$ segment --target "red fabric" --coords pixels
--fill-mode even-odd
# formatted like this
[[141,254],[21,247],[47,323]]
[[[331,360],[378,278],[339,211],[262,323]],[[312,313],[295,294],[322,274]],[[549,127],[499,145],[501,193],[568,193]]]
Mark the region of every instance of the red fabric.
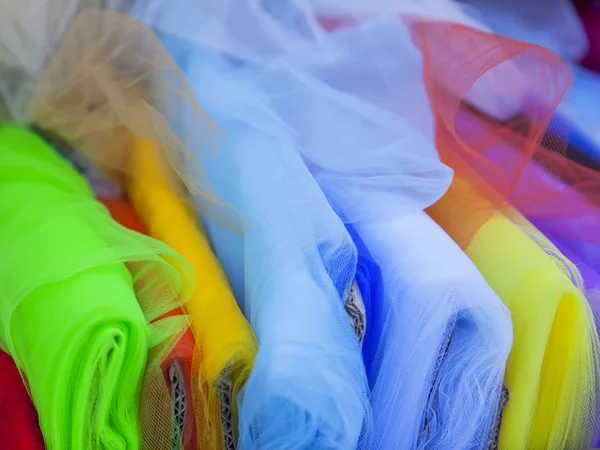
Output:
[[[193,407],[193,393],[192,386],[198,382],[193,375],[196,371],[196,367],[197,361],[194,360],[195,342],[191,329],[188,326],[185,332],[164,361],[161,366],[169,389],[172,388],[169,375],[169,368],[174,361],[179,361],[184,373],[185,381],[186,397],[188,400],[183,436],[184,449],[197,449],[197,444],[196,429],[194,412]],[[136,216],[134,211],[126,200],[118,198],[99,198],[98,200],[104,204],[115,221],[128,228],[143,234],[146,234],[145,228]],[[179,307],[177,309],[163,315],[158,320],[185,314]]]
[[0,450],[41,450],[45,448],[42,434],[39,426],[37,412],[25,387],[18,369],[10,355],[0,351]]

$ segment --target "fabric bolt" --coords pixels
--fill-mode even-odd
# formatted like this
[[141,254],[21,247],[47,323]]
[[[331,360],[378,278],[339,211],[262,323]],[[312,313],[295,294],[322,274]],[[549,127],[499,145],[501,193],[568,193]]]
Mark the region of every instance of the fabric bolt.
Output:
[[45,450],[44,442],[38,421],[38,414],[24,384],[20,373],[11,356],[0,350],[0,450]]
[[230,281],[237,300],[256,333],[260,346],[252,373],[239,398],[240,448],[355,448],[359,441],[367,442],[371,435],[367,385],[359,345],[344,308],[344,300],[351,290],[356,268],[356,249],[342,223],[335,215],[295,148],[297,144],[291,134],[245,86],[226,76],[237,63],[225,56],[163,33],[163,42],[184,69],[204,107],[219,126],[226,131],[219,141],[218,155],[207,155],[200,162],[220,196],[240,212],[239,234],[208,220],[204,221],[208,235]]
[[159,154],[150,141],[135,140],[130,163],[135,166],[132,170],[141,176],[126,181],[126,189],[133,207],[151,235],[171,246],[190,262],[196,273],[196,284],[194,293],[184,307],[192,321],[192,330],[200,349],[201,358],[198,413],[200,444],[202,448],[231,448],[236,446],[238,417],[235,400],[250,374],[257,350],[257,345],[253,332],[236,303],[225,276],[202,228],[192,213],[171,190],[168,181],[169,174],[161,162]]
[[[511,397],[504,413],[499,447],[507,449],[527,447],[552,448],[579,448],[591,440],[590,423],[595,422],[596,384],[598,340],[590,310],[583,294],[553,260],[528,235],[501,214],[494,216],[479,229],[465,250],[490,284],[511,310],[514,327],[514,345],[508,360],[505,382]],[[451,211],[459,205],[468,211],[462,216],[468,225],[474,203],[468,203],[461,192],[460,181],[455,181],[448,194],[428,211],[447,230],[457,229],[463,224]],[[531,227],[531,233],[541,240],[539,232]]]
[[[197,449],[196,429],[193,400],[194,396],[193,384],[195,380],[192,374],[195,357],[195,350],[196,346],[194,338],[189,327],[186,327],[185,331],[163,362],[161,366],[172,398],[176,429],[173,434],[174,448],[178,448],[178,445],[182,445],[183,449]],[[136,216],[128,202],[121,198],[110,197],[98,199],[104,204],[114,220],[125,227],[139,233],[146,234],[145,229]],[[179,316],[183,314],[182,309],[178,308],[163,315],[160,319]]]
[[[485,447],[497,441],[495,430],[496,421],[502,410],[500,403],[505,365],[512,341],[510,317],[495,294],[469,260],[442,230],[424,212],[403,215],[399,219],[355,225],[382,269],[386,293],[379,307],[383,316],[374,366],[368,374],[372,387],[372,400],[376,430],[381,432],[375,448],[446,448]],[[398,365],[398,356],[409,364]],[[399,411],[407,412],[406,417],[399,417]],[[476,390],[477,396],[470,395]]]
[[[449,237],[422,210],[440,197],[449,184],[451,172],[439,162],[433,143],[432,116],[421,115],[418,130],[402,123],[403,101],[408,97],[405,85],[388,82],[401,79],[414,88],[410,95],[426,104],[426,94],[416,69],[409,73],[394,59],[404,52],[419,62],[405,25],[390,20],[370,23],[355,30],[344,30],[322,39],[313,47],[308,38],[266,61],[248,59],[247,63],[226,56],[241,54],[241,49],[264,58],[270,55],[255,53],[249,42],[238,42],[234,32],[223,38],[227,48],[214,48],[215,53],[221,52],[220,67],[214,62],[214,54],[199,46],[195,50],[198,63],[204,58],[204,66],[223,71],[230,92],[235,92],[257,111],[251,124],[283,137],[286,128],[266,125],[257,112],[265,110],[297,135],[302,143],[293,149],[301,154],[335,210],[344,221],[351,223],[382,271],[384,293],[373,305],[363,297],[367,320],[363,348],[371,390],[374,424],[373,442],[365,448],[455,448],[484,446],[495,440],[494,430],[501,408],[502,378],[512,339],[509,313],[475,268]],[[190,57],[177,56],[181,48],[171,51],[192,79],[209,92],[209,70],[190,76]],[[249,24],[261,22],[270,30],[277,26],[265,11],[252,11]],[[430,251],[420,253],[434,243],[443,250],[437,259]],[[446,258],[456,266],[456,272],[445,278]],[[369,69],[385,58],[389,61],[382,70]],[[240,130],[224,126],[231,140]],[[237,254],[228,264],[223,257],[225,268],[243,258]],[[471,395],[475,385],[485,401]],[[248,168],[251,163],[246,158],[240,167]],[[283,158],[273,151],[269,159]],[[287,157],[286,148],[276,150]],[[234,105],[232,114],[242,114]],[[445,397],[449,389],[457,394]],[[317,52],[319,44],[327,51]],[[357,282],[363,276],[357,269]],[[331,134],[332,129],[345,131]]]
[[[414,41],[424,54],[424,78],[436,123],[436,144],[442,160],[455,171],[455,178],[447,194],[428,211],[469,255],[491,286],[510,309],[514,327],[514,345],[508,360],[505,382],[511,396],[503,418],[499,444],[502,449],[525,448],[592,448],[598,433],[598,336],[590,306],[585,298],[578,269],[543,235],[554,229],[555,236],[583,244],[591,238],[582,234],[579,227],[563,226],[580,220],[583,225],[590,210],[586,194],[597,192],[597,174],[564,158],[566,142],[564,122],[550,120],[570,84],[570,73],[567,65],[547,49],[453,24],[408,20]],[[507,123],[484,121],[466,122],[457,118],[458,111],[466,110],[460,102],[479,76],[510,60],[526,71],[515,73],[535,93],[522,108],[528,112],[527,117]],[[567,181],[563,189],[532,175],[530,168],[533,163]],[[508,140],[516,151],[497,151],[498,144]],[[443,72],[444,86],[435,81]],[[552,138],[542,140],[547,130],[552,132]],[[505,88],[510,91],[511,79],[505,79]],[[456,85],[452,91],[444,88],[449,85]],[[540,228],[530,225],[534,219]]]
[[165,320],[149,325],[163,313],[176,307],[178,299],[186,299],[189,291],[186,284],[191,271],[178,271],[160,255],[165,255],[175,260],[179,257],[164,245],[126,230],[115,223],[100,204],[96,202],[84,180],[43,141],[29,130],[16,126],[5,125],[0,128],[3,180],[0,187],[3,204],[0,233],[5,253],[0,271],[5,278],[0,330],[2,346],[10,353],[25,378],[38,413],[46,448],[139,448],[146,445],[171,446],[173,411],[160,409],[168,398],[167,386],[157,378],[165,350],[181,329],[181,321]]
[[[589,197],[586,192],[594,192],[600,185],[600,180],[594,171],[570,161],[564,163],[569,170],[550,172],[534,162],[526,165],[520,176],[519,189],[530,191],[534,190],[544,194],[535,208],[523,208],[532,223],[539,231],[534,233],[534,237],[540,233],[553,244],[551,245],[538,239],[538,243],[547,253],[555,258],[565,273],[586,297],[594,317],[596,329],[600,331],[600,299],[598,289],[600,285],[600,262],[597,257],[598,244],[595,232],[600,222],[600,211],[593,195]],[[486,155],[492,161],[499,161],[512,155],[518,155],[519,149],[511,145],[510,135],[505,135],[503,140],[499,139],[487,149]],[[487,119],[460,110],[455,119],[464,131],[473,127],[483,129],[494,126]],[[569,183],[575,181],[588,184],[583,192],[577,190]],[[558,216],[557,211],[561,204],[570,208],[569,213]],[[596,407],[596,414],[600,414]]]

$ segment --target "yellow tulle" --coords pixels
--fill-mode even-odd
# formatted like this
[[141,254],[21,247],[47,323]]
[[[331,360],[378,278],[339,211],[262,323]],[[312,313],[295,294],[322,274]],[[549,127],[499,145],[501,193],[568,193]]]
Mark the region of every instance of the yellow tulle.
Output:
[[[502,450],[538,449],[591,448],[595,433],[591,419],[595,413],[598,371],[598,337],[590,307],[582,291],[573,284],[570,275],[577,278],[577,270],[540,232],[513,209],[508,208],[504,211],[494,213],[475,234],[465,250],[490,285],[510,309],[514,328],[514,343],[507,365],[505,383],[509,391],[509,399],[502,422],[499,445]],[[432,217],[456,239],[478,212],[485,201],[471,192],[464,196],[466,187],[456,180],[447,195],[429,210]]]
[[223,448],[224,442],[228,439],[222,425],[222,391],[230,384],[233,413],[233,429],[237,429],[236,396],[250,374],[257,350],[257,343],[249,324],[238,307],[226,277],[216,257],[213,253],[204,231],[194,215],[181,200],[183,194],[173,192],[169,180],[169,174],[152,142],[148,140],[134,139],[130,162],[137,177],[126,180],[126,189],[132,206],[150,234],[175,250],[190,263],[196,274],[195,292],[185,305],[185,310],[191,317],[191,326],[200,353],[199,398],[195,405],[200,443],[201,448]]

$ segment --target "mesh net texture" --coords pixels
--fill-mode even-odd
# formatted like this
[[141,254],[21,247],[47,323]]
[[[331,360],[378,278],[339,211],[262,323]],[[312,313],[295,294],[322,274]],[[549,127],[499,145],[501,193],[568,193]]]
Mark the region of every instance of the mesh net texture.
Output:
[[[564,157],[569,129],[564,122],[552,120],[554,111],[571,82],[569,67],[549,50],[452,23],[414,21],[408,18],[407,22],[414,41],[423,53],[423,73],[436,123],[436,140],[441,159],[455,170],[455,179],[447,194],[428,211],[464,249],[511,311],[514,325],[515,343],[508,361],[506,381],[510,397],[503,419],[499,448],[532,447],[557,448],[592,448],[598,432],[597,394],[598,390],[598,335],[578,270],[548,239],[567,239],[586,244],[596,239],[583,232],[586,222],[596,220],[597,212],[589,205],[596,203],[598,175]],[[511,77],[497,78],[493,90],[498,96],[516,86],[526,86],[519,117],[505,123],[492,122],[473,115],[463,100],[480,77],[502,67],[508,60],[516,68]],[[556,183],[552,178],[562,178],[567,183]]]
[[40,417],[46,448],[170,448],[172,435],[173,409],[160,407],[170,403],[170,396],[159,366],[185,325],[181,320],[158,320],[162,314],[175,308],[190,295],[193,273],[185,261],[165,245],[120,227],[94,199],[85,181],[44,142],[26,129],[12,126],[2,126],[4,209],[1,234],[6,251],[2,271],[5,300],[2,304],[2,343],[14,359],[22,373]]

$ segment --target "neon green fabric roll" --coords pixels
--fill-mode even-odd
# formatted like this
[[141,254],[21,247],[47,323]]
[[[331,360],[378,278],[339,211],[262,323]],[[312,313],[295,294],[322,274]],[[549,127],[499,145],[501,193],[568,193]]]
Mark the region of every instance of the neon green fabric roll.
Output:
[[140,410],[140,396],[143,380],[148,378],[148,371],[159,369],[160,358],[152,358],[153,366],[147,366],[149,350],[154,343],[150,322],[180,304],[189,294],[181,280],[186,277],[193,282],[193,274],[181,272],[181,263],[175,268],[166,260],[179,257],[164,245],[123,228],[111,219],[104,207],[94,199],[91,191],[80,175],[42,140],[27,129],[13,126],[0,126],[0,248],[4,249],[0,263],[0,338],[5,349],[12,355],[27,381],[37,410],[47,449],[135,449],[143,446],[157,448],[161,439],[170,443],[172,425],[157,418],[147,437],[143,437],[140,415],[152,418],[152,408],[162,402],[155,387],[144,402],[147,411]]

